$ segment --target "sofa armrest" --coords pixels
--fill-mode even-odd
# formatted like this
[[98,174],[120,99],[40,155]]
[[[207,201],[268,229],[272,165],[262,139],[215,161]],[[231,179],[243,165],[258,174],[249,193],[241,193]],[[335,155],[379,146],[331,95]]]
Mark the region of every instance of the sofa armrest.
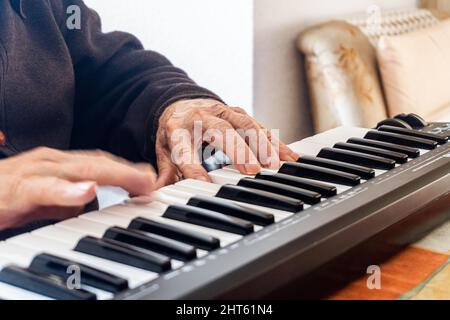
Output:
[[387,117],[385,105],[377,69],[376,54],[373,47],[367,37],[356,27],[344,21],[330,21],[305,30],[298,39],[298,48],[304,54],[315,129],[318,133],[341,125],[350,126],[373,127],[379,121]]

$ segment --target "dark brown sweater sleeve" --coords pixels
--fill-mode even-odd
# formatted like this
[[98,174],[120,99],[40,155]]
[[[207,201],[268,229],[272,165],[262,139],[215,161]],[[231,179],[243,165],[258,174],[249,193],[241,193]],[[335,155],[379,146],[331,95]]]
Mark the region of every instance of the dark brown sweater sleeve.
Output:
[[[101,21],[97,13],[88,7],[80,0],[51,0],[53,9],[59,16],[61,30],[72,58],[76,79],[75,119],[72,144],[72,148],[101,148],[133,161],[149,161],[155,165],[155,139],[159,117],[167,106],[176,101],[184,99],[209,98],[220,100],[215,94],[199,86],[182,70],[174,66],[163,56],[153,51],[145,50],[137,38],[129,34],[121,32],[103,33],[101,27]],[[66,27],[67,9],[71,5],[77,5],[81,10],[81,29],[70,30]]]

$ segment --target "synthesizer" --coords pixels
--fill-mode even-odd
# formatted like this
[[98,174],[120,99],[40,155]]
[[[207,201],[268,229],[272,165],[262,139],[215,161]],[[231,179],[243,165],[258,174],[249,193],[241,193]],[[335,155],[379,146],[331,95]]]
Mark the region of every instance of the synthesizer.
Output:
[[[403,114],[382,122],[374,129],[340,127],[293,143],[290,147],[300,155],[298,162],[286,162],[277,170],[264,170],[255,176],[243,176],[231,166],[211,171],[212,183],[190,180],[184,180],[158,190],[150,202],[145,203],[133,200],[95,212],[91,212],[0,242],[0,299],[61,300],[152,299],[215,299],[240,290],[243,297],[255,298],[314,271],[328,262],[406,218],[429,203],[448,196],[450,189],[450,123],[427,123],[417,115]],[[72,277],[78,273],[79,279]]]

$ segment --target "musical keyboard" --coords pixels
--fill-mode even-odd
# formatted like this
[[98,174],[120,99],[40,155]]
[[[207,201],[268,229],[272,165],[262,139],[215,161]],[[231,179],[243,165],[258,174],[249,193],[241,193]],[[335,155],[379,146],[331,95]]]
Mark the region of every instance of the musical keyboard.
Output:
[[[0,243],[0,299],[75,299],[79,300],[108,299],[209,299],[221,297],[230,292],[238,290],[253,298],[307,274],[373,236],[413,214],[419,208],[450,193],[450,123],[434,123],[412,129],[381,125],[376,129],[340,127],[299,141],[289,146],[302,157],[295,163],[283,163],[279,170],[264,170],[254,177],[244,176],[231,166],[209,172],[212,183],[190,180],[184,180],[156,191],[151,202],[138,199],[57,223],[7,240]],[[277,273],[276,281],[268,275]],[[68,284],[78,282],[75,289]],[[79,279],[72,278],[78,271]]]

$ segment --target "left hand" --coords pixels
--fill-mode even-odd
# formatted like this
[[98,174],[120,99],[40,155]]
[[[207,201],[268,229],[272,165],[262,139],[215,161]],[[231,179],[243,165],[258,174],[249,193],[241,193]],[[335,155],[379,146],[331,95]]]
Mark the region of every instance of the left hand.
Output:
[[[261,167],[270,168],[278,168],[281,161],[295,161],[300,157],[240,108],[227,106],[220,102],[210,99],[194,99],[192,100],[181,100],[169,106],[164,112],[160,118],[156,141],[156,150],[159,173],[156,187],[162,187],[176,182],[181,177],[206,181],[210,181],[208,174],[202,166],[198,151],[204,142],[224,152],[231,160],[235,166],[242,174],[255,175],[260,171]],[[194,127],[201,125],[200,138],[194,131]],[[253,133],[257,140],[249,138],[246,132]]]

